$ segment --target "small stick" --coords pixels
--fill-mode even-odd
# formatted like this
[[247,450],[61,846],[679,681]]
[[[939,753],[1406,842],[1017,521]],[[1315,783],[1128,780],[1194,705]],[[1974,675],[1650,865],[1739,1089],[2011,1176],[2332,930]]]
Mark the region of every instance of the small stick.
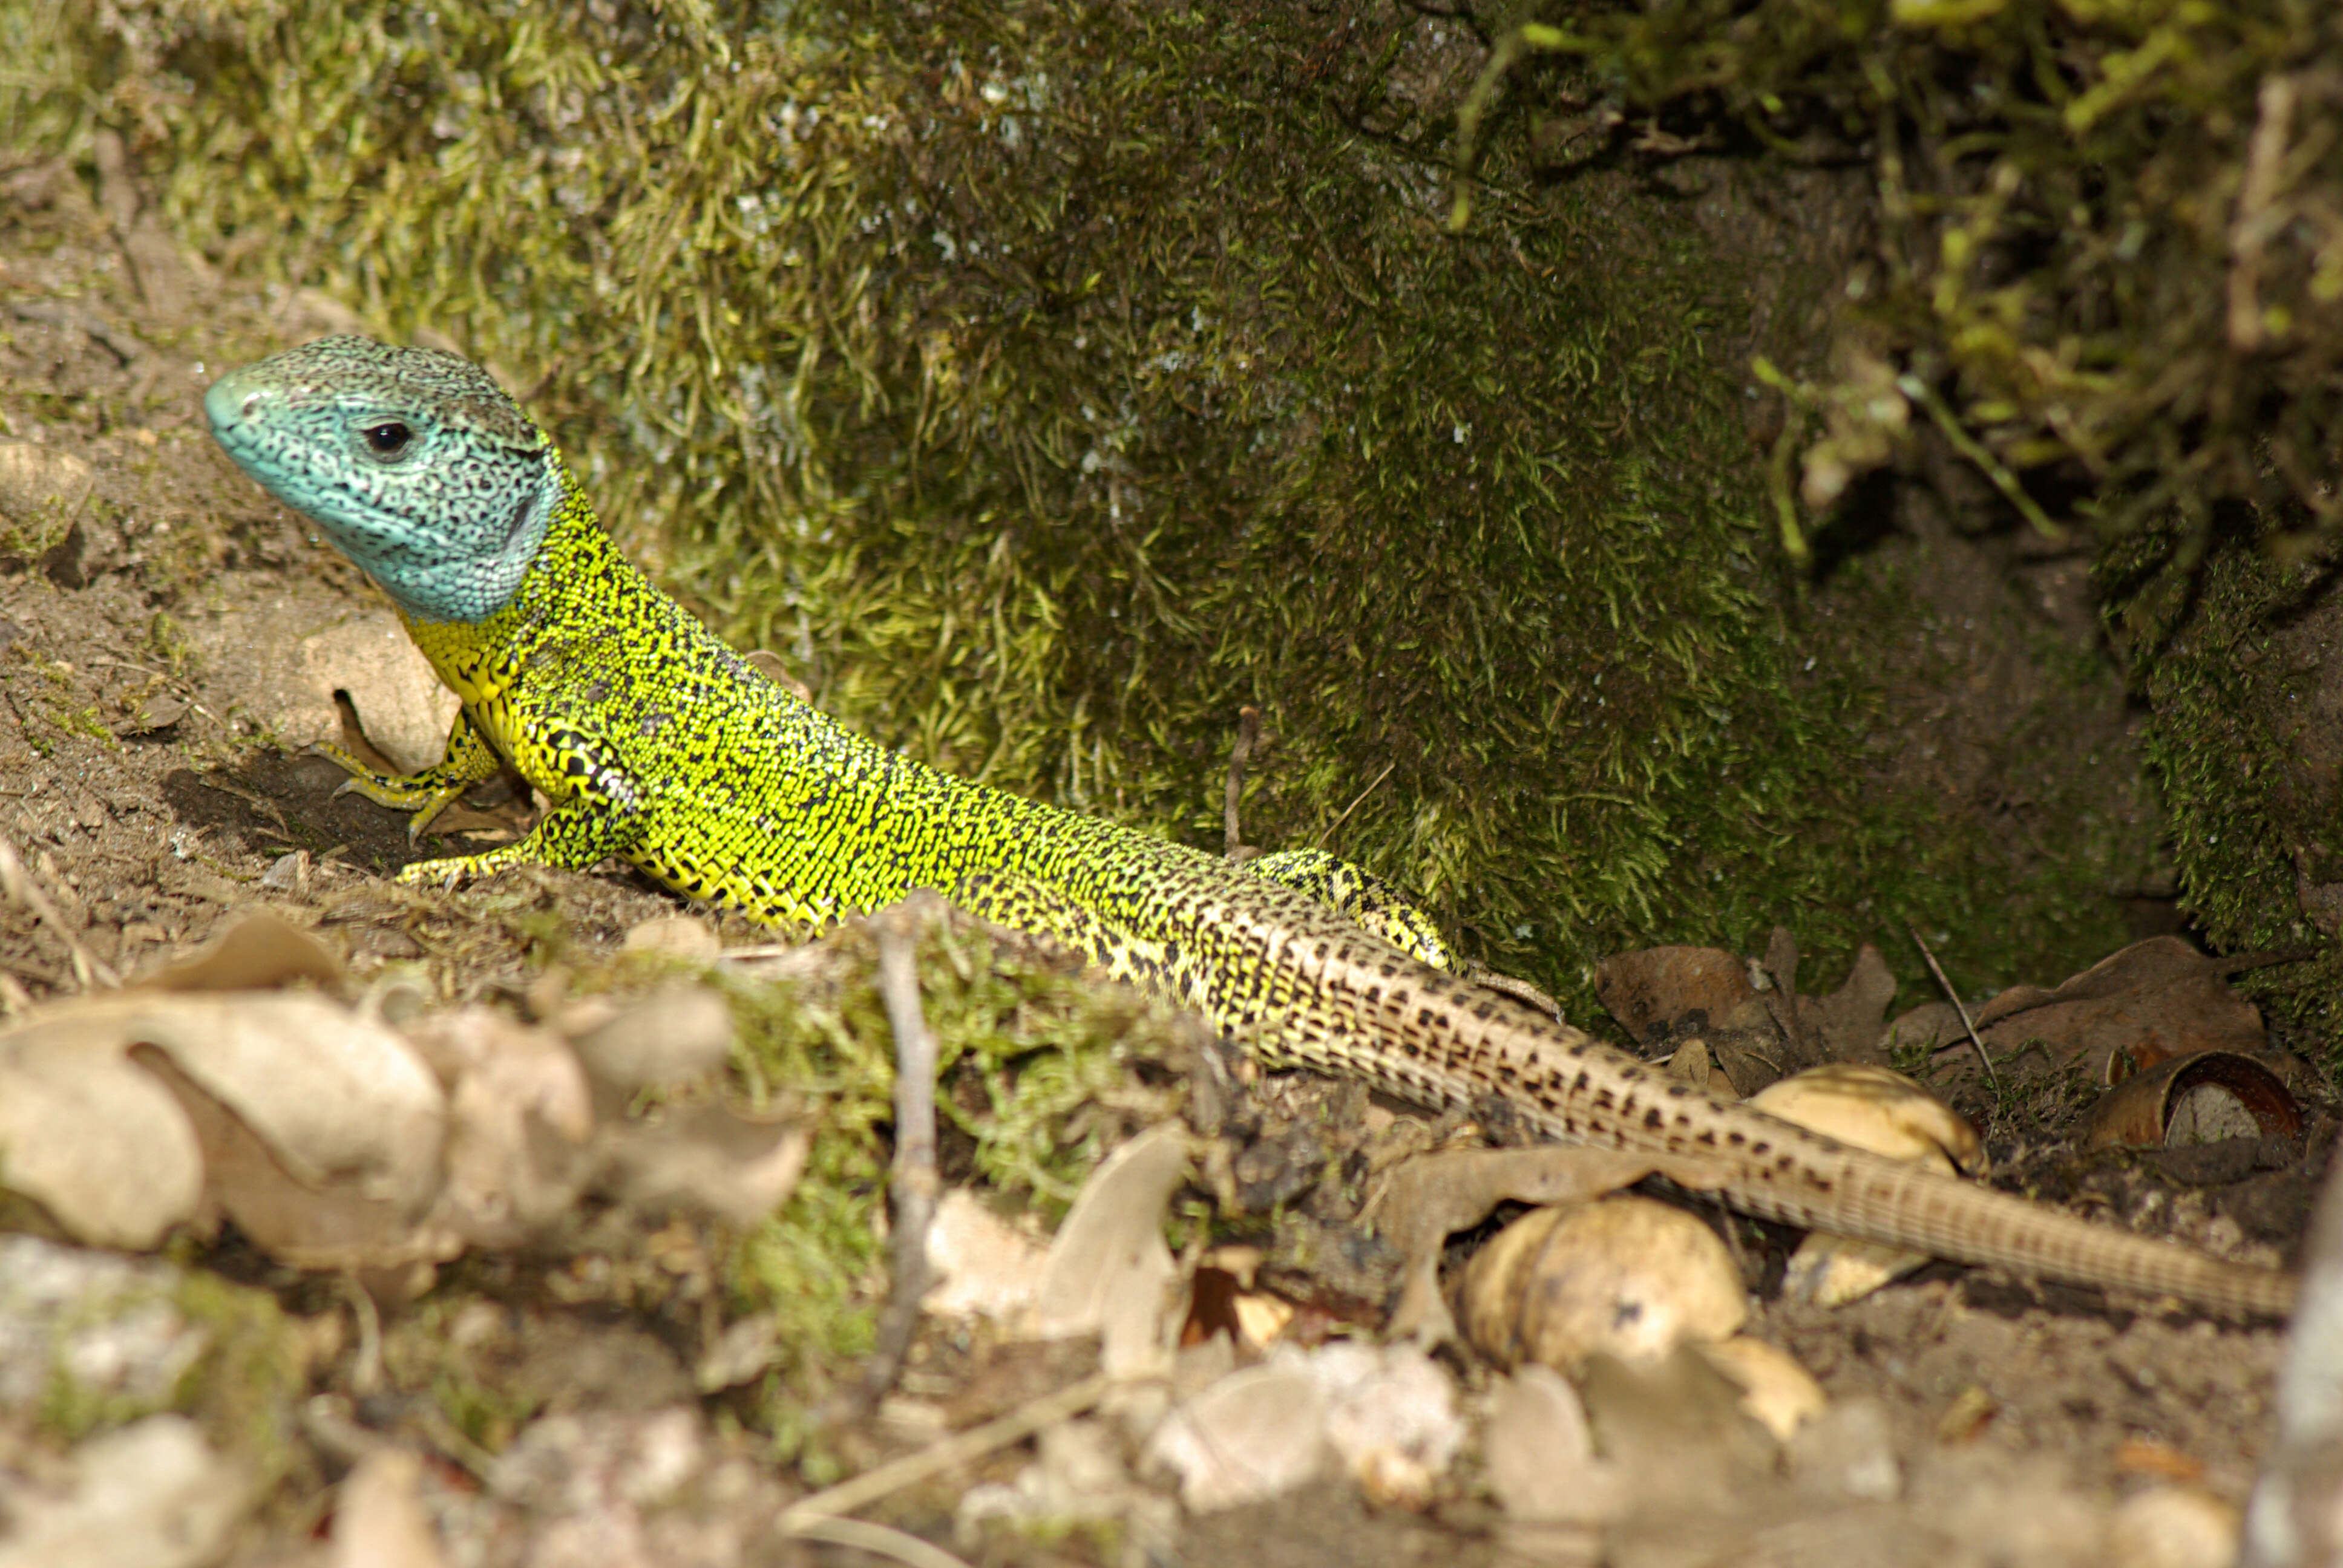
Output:
[[0,889],[52,930],[67,950],[77,981],[85,991],[101,985],[110,989],[120,986],[119,978],[110,967],[87,950],[75,931],[22,862],[10,841],[0,837]]
[[970,1568],[964,1560],[915,1535],[888,1525],[851,1518],[814,1516],[788,1530],[796,1538],[840,1545],[906,1564],[908,1568]]
[[1240,709],[1240,726],[1227,770],[1224,802],[1224,854],[1232,860],[1242,859],[1240,852],[1243,848],[1240,828],[1240,801],[1246,769],[1259,737],[1262,714],[1256,707],[1247,704]]
[[1116,1385],[1115,1379],[1101,1372],[1018,1409],[795,1502],[784,1509],[778,1523],[784,1533],[794,1534],[812,1522],[842,1516],[921,1481],[1021,1441],[1045,1428],[1083,1412],[1104,1399]]
[[1997,1094],[2000,1089],[1997,1078],[1988,1055],[1970,1015],[1930,949],[1914,926],[1910,932],[1939,985],[1955,1006],[1963,1022],[1968,1037],[1989,1083]]
[[917,1329],[929,1282],[928,1240],[940,1186],[936,1166],[935,1085],[939,1048],[922,1013],[916,959],[916,936],[937,913],[934,894],[915,894],[881,914],[876,921],[880,990],[896,1041],[895,1147],[890,1182],[895,1209],[892,1279],[890,1297],[876,1331],[876,1343],[855,1402],[857,1416],[873,1410],[896,1380]]
[[1313,841],[1314,847],[1322,848],[1326,841],[1342,824],[1396,768],[1395,759],[1383,769],[1325,829],[1321,831]]

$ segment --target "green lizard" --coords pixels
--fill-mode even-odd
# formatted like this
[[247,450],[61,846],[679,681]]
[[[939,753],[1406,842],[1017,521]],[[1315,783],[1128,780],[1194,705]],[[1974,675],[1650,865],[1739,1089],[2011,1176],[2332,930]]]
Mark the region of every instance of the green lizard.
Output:
[[615,856],[688,897],[727,904],[775,925],[818,927],[931,887],[977,915],[1067,943],[1106,971],[1190,1007],[1271,1060],[1352,1076],[1433,1107],[1500,1099],[1552,1138],[1663,1154],[1745,1211],[2021,1271],[2180,1296],[2229,1313],[2280,1314],[2292,1303],[2292,1278],[2131,1235],[1844,1145],[1668,1080],[1639,1061],[1456,976],[1437,930],[1386,886],[1322,854],[1270,856],[1239,867],[1195,849],[956,779],[860,737],[755,671],[616,552],[550,439],[482,371],[458,357],[347,337],[324,339],[229,373],[205,397],[215,437],[248,475],[321,528],[388,594],[417,644],[463,705],[442,763],[411,779],[379,775],[337,750],[351,789],[414,815],[415,830],[506,761],[554,803],[526,839],[481,854],[409,864],[401,879],[444,883],[533,861],[584,869]]

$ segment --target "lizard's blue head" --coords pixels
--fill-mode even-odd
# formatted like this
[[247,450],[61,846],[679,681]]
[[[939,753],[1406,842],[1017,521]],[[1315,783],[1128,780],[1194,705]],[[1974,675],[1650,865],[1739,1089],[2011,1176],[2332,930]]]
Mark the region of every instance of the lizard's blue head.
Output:
[[479,621],[496,613],[519,587],[563,493],[560,463],[549,440],[480,368],[454,355],[432,350],[392,347],[357,336],[324,338],[230,372],[209,387],[204,403],[216,439],[246,473],[286,504],[309,518],[410,614],[427,620]]

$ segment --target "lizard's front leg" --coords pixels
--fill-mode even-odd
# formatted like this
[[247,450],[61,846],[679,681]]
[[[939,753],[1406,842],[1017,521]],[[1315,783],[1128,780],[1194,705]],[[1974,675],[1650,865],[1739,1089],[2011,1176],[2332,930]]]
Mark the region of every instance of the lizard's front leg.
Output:
[[[398,872],[398,880],[412,884],[436,882],[447,887],[516,865],[540,864],[583,870],[612,857],[629,858],[644,839],[646,821],[642,790],[611,749],[584,731],[557,728],[536,739],[530,764],[544,764],[538,786],[558,801],[529,833],[515,842],[476,855],[429,859],[408,864]],[[540,768],[530,765],[526,771],[534,777]]]
[[466,710],[460,709],[451,729],[443,761],[417,774],[407,776],[380,773],[369,769],[361,759],[339,746],[319,742],[311,750],[335,762],[351,775],[334,791],[335,797],[352,792],[387,807],[414,812],[407,829],[410,841],[417,840],[430,822],[470,787],[494,777],[502,764]]

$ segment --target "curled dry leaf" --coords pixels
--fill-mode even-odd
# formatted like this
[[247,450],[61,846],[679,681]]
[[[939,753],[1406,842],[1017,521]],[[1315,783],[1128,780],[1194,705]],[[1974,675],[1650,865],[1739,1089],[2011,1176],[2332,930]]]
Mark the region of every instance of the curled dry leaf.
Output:
[[1468,1340],[1503,1368],[1534,1362],[1568,1373],[1599,1353],[1634,1361],[1664,1356],[1687,1341],[1723,1339],[1737,1331],[1747,1315],[1746,1292],[1731,1256],[1712,1231],[1692,1215],[1652,1200],[1624,1195],[1594,1202],[1534,1211],[1512,1223],[1476,1255],[1465,1271],[1460,1301]]
[[142,1250],[156,1246],[172,1227],[194,1218],[202,1199],[205,1170],[202,1149],[176,1100],[156,1079],[115,1053],[82,1049],[70,1040],[24,1040],[20,1030],[0,1037],[0,1183],[40,1204],[67,1234],[92,1244]]
[[800,1121],[753,1121],[720,1105],[708,1104],[671,1111],[664,1119],[648,1125],[614,1125],[604,1133],[602,1173],[596,1183],[623,1205],[649,1214],[680,1208],[742,1226],[763,1219],[789,1197],[801,1174],[810,1144],[810,1129]]
[[[1767,1087],[1750,1101],[1757,1109],[1853,1146],[1948,1173],[1975,1168],[1982,1159],[1982,1142],[1969,1123],[1916,1081],[1883,1067],[1837,1062],[1811,1070]],[[1874,1242],[1815,1232],[1803,1240],[1789,1266],[1784,1289],[1797,1297],[1832,1307],[1859,1299],[1925,1262],[1927,1255]]]
[[1438,1287],[1438,1263],[1446,1235],[1479,1225],[1503,1201],[1560,1204],[1596,1198],[1631,1184],[1655,1171],[1694,1190],[1714,1184],[1715,1172],[1648,1154],[1564,1146],[1543,1146],[1531,1149],[1453,1151],[1411,1160],[1395,1170],[1376,1211],[1377,1229],[1407,1260],[1403,1291],[1386,1332],[1393,1338],[1413,1338],[1429,1347],[1455,1337],[1455,1325]]
[[1594,984],[1599,1001],[1640,1044],[1649,1046],[1667,1037],[1695,1011],[1711,1026],[1723,1027],[1757,999],[1745,960],[1723,950],[1680,946],[1654,948],[1605,957],[1598,963]]
[[55,1009],[0,1037],[0,1072],[18,1081],[0,1099],[8,1182],[40,1201],[77,1239],[151,1247],[169,1225],[196,1218],[198,1200],[189,1189],[189,1158],[198,1150],[196,1192],[208,1181],[212,1196],[267,1247],[270,1237],[297,1241],[303,1228],[283,1229],[253,1203],[282,1206],[273,1173],[248,1183],[254,1162],[234,1158],[239,1132],[262,1151],[258,1166],[282,1171],[312,1194],[346,1196],[388,1224],[412,1220],[437,1190],[446,1105],[427,1069],[397,1036],[319,998],[298,995],[184,996],[128,993]]
[[1011,1322],[1031,1307],[1044,1270],[1044,1250],[986,1206],[972,1191],[955,1187],[942,1196],[928,1238],[928,1258],[933,1280],[924,1302],[927,1312],[948,1319],[981,1315],[1001,1323]]
[[[2079,1064],[2094,1081],[2110,1084],[2177,1056],[2213,1049],[2256,1054],[2267,1043],[2259,1010],[2230,988],[2225,966],[2177,937],[2162,936],[2134,943],[2051,990],[2022,985],[2002,992],[1972,1014],[1992,1059],[2021,1076],[2054,1073]],[[1976,1069],[1963,1024],[1952,1006],[1936,1002],[1900,1016],[1889,1029],[1889,1043],[1903,1047],[1918,1045],[1940,1053],[1933,1074],[1970,1075]]]
[[175,992],[216,992],[272,990],[304,980],[337,993],[347,982],[347,971],[339,957],[311,932],[291,923],[274,911],[263,908],[231,916],[216,935],[191,954],[174,960],[138,981],[141,989]]
[[433,1209],[434,1221],[470,1242],[494,1247],[515,1246],[570,1209],[593,1174],[591,1142],[596,1129],[590,1091],[576,1056],[551,1033],[526,1027],[488,1008],[472,1007],[416,1021],[408,1034],[448,1084],[449,1127],[444,1182]]
[[673,1087],[705,1076],[724,1067],[735,1039],[731,1012],[721,997],[702,986],[679,986],[661,989],[573,1036],[571,1042],[582,1065],[597,1082],[625,1095],[642,1089]]
[[1089,1177],[1048,1251],[1034,1311],[1035,1331],[1045,1339],[1101,1333],[1103,1369],[1119,1376],[1157,1371],[1166,1351],[1163,1323],[1169,1288],[1178,1273],[1161,1233],[1169,1201],[1187,1174],[1189,1156],[1185,1131],[1173,1123],[1146,1131],[1111,1154]]

